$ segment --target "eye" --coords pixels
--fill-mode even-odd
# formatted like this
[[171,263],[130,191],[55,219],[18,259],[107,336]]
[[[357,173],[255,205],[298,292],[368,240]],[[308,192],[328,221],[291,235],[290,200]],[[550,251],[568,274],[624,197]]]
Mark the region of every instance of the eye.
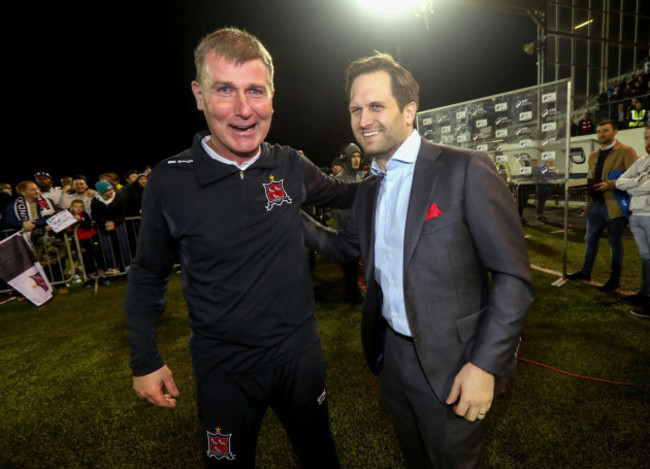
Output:
[[253,88],[249,90],[249,94],[250,94],[255,97],[263,97],[267,95],[266,89],[262,88]]
[[378,111],[383,110],[384,106],[380,104],[373,104],[369,107],[374,111]]
[[349,109],[350,114],[355,114],[360,112],[361,108],[359,107],[354,107]]
[[228,86],[224,86],[226,85],[217,88],[217,92],[221,94],[226,94],[226,95],[231,93],[231,88]]

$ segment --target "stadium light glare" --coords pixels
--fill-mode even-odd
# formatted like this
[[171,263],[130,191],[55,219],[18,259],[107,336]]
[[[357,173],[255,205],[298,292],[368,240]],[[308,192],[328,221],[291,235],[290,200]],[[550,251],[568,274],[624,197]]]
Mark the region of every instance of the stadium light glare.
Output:
[[414,8],[423,2],[420,0],[360,0],[365,7],[375,12],[383,14],[392,14],[404,12]]

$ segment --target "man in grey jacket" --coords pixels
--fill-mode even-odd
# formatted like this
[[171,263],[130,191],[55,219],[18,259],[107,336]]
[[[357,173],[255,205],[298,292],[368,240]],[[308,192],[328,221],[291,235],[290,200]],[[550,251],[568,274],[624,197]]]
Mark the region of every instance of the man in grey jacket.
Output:
[[637,294],[621,298],[622,302],[640,307],[631,311],[637,317],[650,318],[650,155],[650,125],[647,125],[644,132],[645,148],[648,154],[634,162],[616,181],[616,187],[620,190],[625,190],[631,195],[630,206],[631,215],[629,222],[630,228],[637,244],[642,263],[642,285],[640,290]]
[[346,76],[352,131],[366,154],[373,157],[371,176],[362,181],[348,222],[342,232],[329,231],[304,218],[305,241],[340,263],[361,254],[365,264],[367,291],[362,315],[362,342],[368,365],[375,374],[381,372],[381,392],[409,468],[466,468],[478,466],[485,428],[482,422],[494,399],[515,372],[519,335],[534,294],[528,256],[514,200],[487,154],[431,144],[413,131],[420,90],[412,75],[388,55],[380,54],[351,63]]

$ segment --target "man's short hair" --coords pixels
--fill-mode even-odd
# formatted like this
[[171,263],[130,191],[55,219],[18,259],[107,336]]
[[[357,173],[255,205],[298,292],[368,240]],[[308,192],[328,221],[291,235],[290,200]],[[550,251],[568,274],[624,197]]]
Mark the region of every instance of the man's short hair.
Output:
[[22,193],[26,190],[27,186],[31,184],[35,184],[35,182],[30,180],[25,180],[18,183],[15,188],[16,192],[22,195]]
[[613,130],[618,130],[618,126],[616,120],[608,118],[604,119],[602,119],[602,120],[598,122],[597,127],[599,127],[610,124],[611,125]]
[[225,28],[216,31],[202,38],[195,50],[194,55],[196,71],[196,80],[201,86],[204,75],[205,59],[210,52],[214,52],[218,56],[224,57],[227,61],[240,65],[246,62],[259,59],[263,62],[269,73],[271,91],[273,91],[274,68],[271,56],[260,40],[248,32],[235,28]]
[[414,101],[419,108],[419,85],[408,70],[398,63],[391,55],[375,51],[375,55],[358,59],[351,63],[348,67],[345,73],[345,89],[347,97],[349,100],[352,85],[355,79],[360,75],[372,73],[380,71],[385,71],[391,78],[391,90],[400,110],[403,110],[406,105]]

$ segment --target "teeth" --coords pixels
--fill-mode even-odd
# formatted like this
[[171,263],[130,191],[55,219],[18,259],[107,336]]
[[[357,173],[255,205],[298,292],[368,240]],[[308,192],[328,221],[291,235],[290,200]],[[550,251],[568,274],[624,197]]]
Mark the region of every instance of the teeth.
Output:
[[370,137],[375,135],[379,133],[378,131],[375,131],[371,132],[364,132],[363,135],[365,137]]
[[253,125],[249,127],[244,127],[232,126],[234,129],[239,131],[246,132],[251,131],[253,130],[255,126]]

